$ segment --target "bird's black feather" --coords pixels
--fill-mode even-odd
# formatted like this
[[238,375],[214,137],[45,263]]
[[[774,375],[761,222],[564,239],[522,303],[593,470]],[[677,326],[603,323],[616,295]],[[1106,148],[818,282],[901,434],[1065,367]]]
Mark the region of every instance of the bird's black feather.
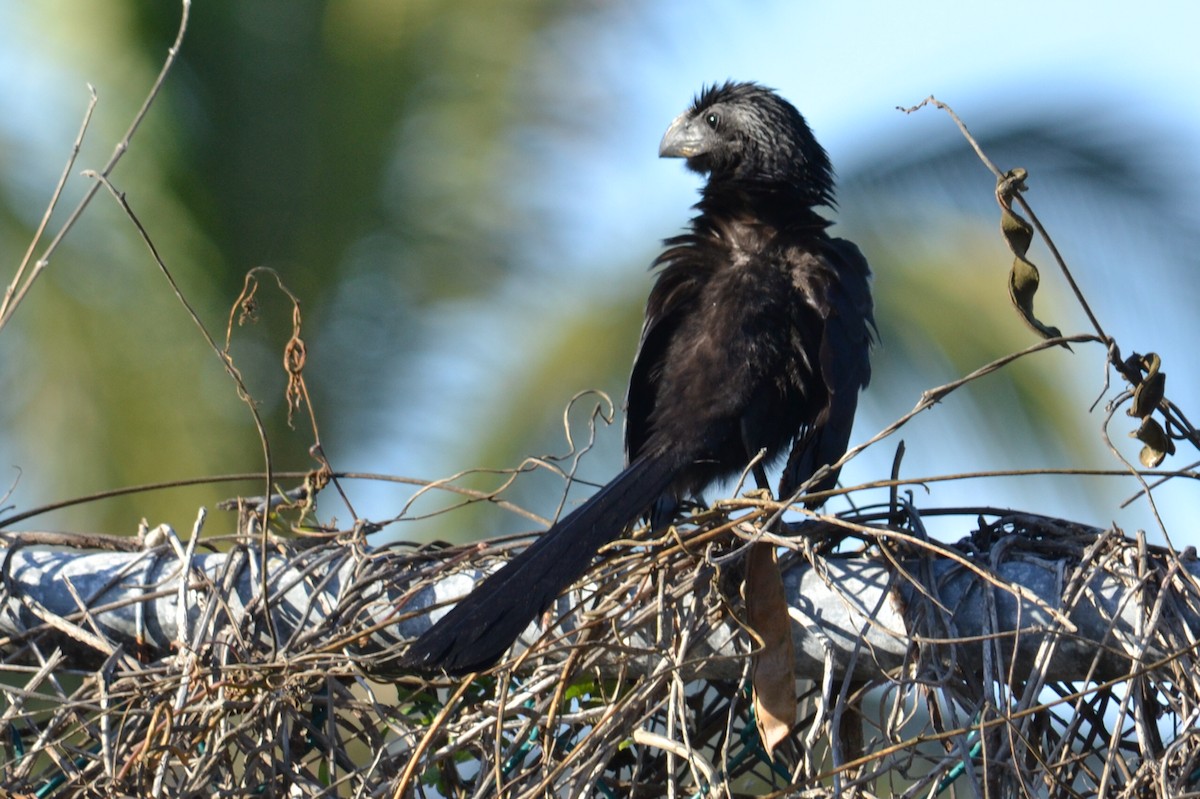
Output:
[[[832,464],[845,452],[860,390],[868,384],[873,318],[867,263],[854,244],[827,236],[828,222],[815,209],[834,201],[833,173],[827,156],[794,106],[758,84],[729,82],[704,89],[666,131],[659,155],[686,158],[688,167],[708,177],[688,233],[666,240],[666,249],[654,264],[660,270],[650,297],[626,400],[626,470],[474,590],[409,649],[404,660],[417,669],[465,673],[492,665],[532,620],[587,569],[595,552],[656,506],[669,507],[718,479],[738,473],[763,449],[770,463],[790,450],[779,489],[787,497],[822,465]],[[832,470],[814,489],[831,487],[838,475]]]

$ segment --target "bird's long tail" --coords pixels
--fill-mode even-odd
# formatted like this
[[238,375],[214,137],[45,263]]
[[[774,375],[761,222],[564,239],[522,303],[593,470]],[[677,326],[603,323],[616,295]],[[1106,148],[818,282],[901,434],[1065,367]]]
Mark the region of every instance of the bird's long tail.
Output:
[[495,663],[537,615],[546,610],[558,595],[585,572],[598,548],[615,539],[666,490],[682,465],[668,455],[642,455],[578,508],[550,528],[531,545],[463,598],[450,612],[412,644],[403,657],[404,665],[423,671],[442,670],[450,674],[463,674],[484,669]]

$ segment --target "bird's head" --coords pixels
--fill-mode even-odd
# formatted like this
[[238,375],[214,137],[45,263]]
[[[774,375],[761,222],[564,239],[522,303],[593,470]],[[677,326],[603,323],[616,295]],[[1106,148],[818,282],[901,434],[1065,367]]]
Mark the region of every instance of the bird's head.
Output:
[[786,186],[798,191],[813,205],[833,204],[833,173],[827,154],[814,137],[804,118],[792,105],[773,91],[755,83],[727,82],[703,89],[688,109],[673,121],[664,135],[659,150],[660,157],[683,157],[690,169],[709,176],[709,184],[734,183],[751,186]]

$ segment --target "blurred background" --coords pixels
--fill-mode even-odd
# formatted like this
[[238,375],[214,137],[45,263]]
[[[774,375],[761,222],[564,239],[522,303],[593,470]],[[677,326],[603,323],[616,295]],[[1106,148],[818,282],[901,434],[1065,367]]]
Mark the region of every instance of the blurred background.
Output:
[[[562,413],[577,392],[598,388],[620,403],[660,240],[685,226],[701,178],[655,156],[661,133],[705,82],[751,78],[778,89],[803,111],[841,176],[836,233],[857,241],[873,264],[881,341],[853,440],[863,441],[914,405],[922,392],[1034,341],[1006,297],[1009,255],[999,235],[992,179],[943,112],[899,113],[932,93],[955,108],[1000,167],[1029,169],[1029,198],[1070,264],[1097,316],[1124,349],[1161,353],[1170,397],[1200,418],[1196,362],[1200,66],[1193,41],[1199,14],[1191,4],[1007,4],[986,10],[957,3],[855,4],[681,0],[554,3],[535,0],[274,0],[252,3],[195,3],[181,57],[114,177],[207,326],[220,336],[248,268],[272,266],[303,302],[308,382],[326,450],[335,469],[431,479],[567,452]],[[98,195],[0,339],[0,518],[49,502],[142,483],[261,470],[263,454],[247,409],[114,202]],[[100,103],[51,231],[57,230],[89,184],[78,172],[102,167],[153,83],[180,21],[177,3],[0,3],[0,279],[11,280],[66,159],[93,84]],[[1102,439],[1106,379],[1101,348],[1087,345],[1028,358],[957,393],[904,428],[906,477],[1028,468],[1120,468]],[[1004,506],[1162,535],[1146,502],[1119,507],[1137,488],[1132,478],[1037,477],[957,481],[913,489],[920,506]],[[286,428],[280,355],[290,327],[290,306],[264,287],[260,323],[236,330],[233,353],[270,427],[275,469],[311,469],[308,427]],[[168,490],[86,505],[26,520],[18,528],[131,533],[141,517],[188,529],[198,507],[261,484]],[[452,499],[431,495],[385,532],[387,538],[474,538],[538,526],[492,505],[411,522]],[[325,520],[390,519],[405,509],[412,486],[365,480],[345,484],[354,512],[327,493],[320,502]],[[1041,244],[1030,253],[1043,272],[1038,315],[1069,333],[1090,330]],[[1175,545],[1194,544],[1195,483],[1177,479],[1155,495]],[[518,482],[510,498],[545,516],[562,500],[562,479],[545,470]],[[602,482],[620,467],[620,408],[578,474]],[[887,478],[897,437],[872,448],[842,472],[847,484]],[[1133,422],[1120,414],[1110,430],[1119,452],[1136,462]],[[585,441],[592,396],[574,408],[572,432]],[[502,478],[480,475],[464,484],[487,489]],[[1189,466],[1196,452],[1184,450],[1165,467]],[[208,531],[230,530],[233,518],[216,515]],[[958,519],[940,532],[951,539],[968,531]]]

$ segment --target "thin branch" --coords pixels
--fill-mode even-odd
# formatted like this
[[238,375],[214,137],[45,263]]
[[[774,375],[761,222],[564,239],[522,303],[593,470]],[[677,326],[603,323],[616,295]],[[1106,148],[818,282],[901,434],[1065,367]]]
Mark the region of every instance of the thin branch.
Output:
[[[97,174],[93,169],[88,172],[107,179],[130,147],[133,138],[160,92],[180,50],[188,24],[191,0],[181,0],[182,11],[175,39],[154,83],[123,137],[116,145],[113,153],[103,168]],[[52,254],[56,251],[68,232],[72,230],[100,187],[100,182],[93,182],[86,190],[82,198],[42,254],[16,300],[6,308],[6,314],[0,314],[0,329],[5,324],[34,280],[49,264]],[[90,104],[76,146],[77,150],[91,115],[92,107]],[[68,170],[74,159],[74,151],[68,164]]]
[[88,83],[89,100],[77,135],[72,146],[67,162],[53,192],[48,205],[12,281],[7,288],[3,300],[0,304],[0,331],[4,327],[22,301],[32,285],[48,263],[44,256],[35,265],[27,280],[22,281],[36,247],[42,236],[57,205],[80,150],[98,100],[95,88]]

